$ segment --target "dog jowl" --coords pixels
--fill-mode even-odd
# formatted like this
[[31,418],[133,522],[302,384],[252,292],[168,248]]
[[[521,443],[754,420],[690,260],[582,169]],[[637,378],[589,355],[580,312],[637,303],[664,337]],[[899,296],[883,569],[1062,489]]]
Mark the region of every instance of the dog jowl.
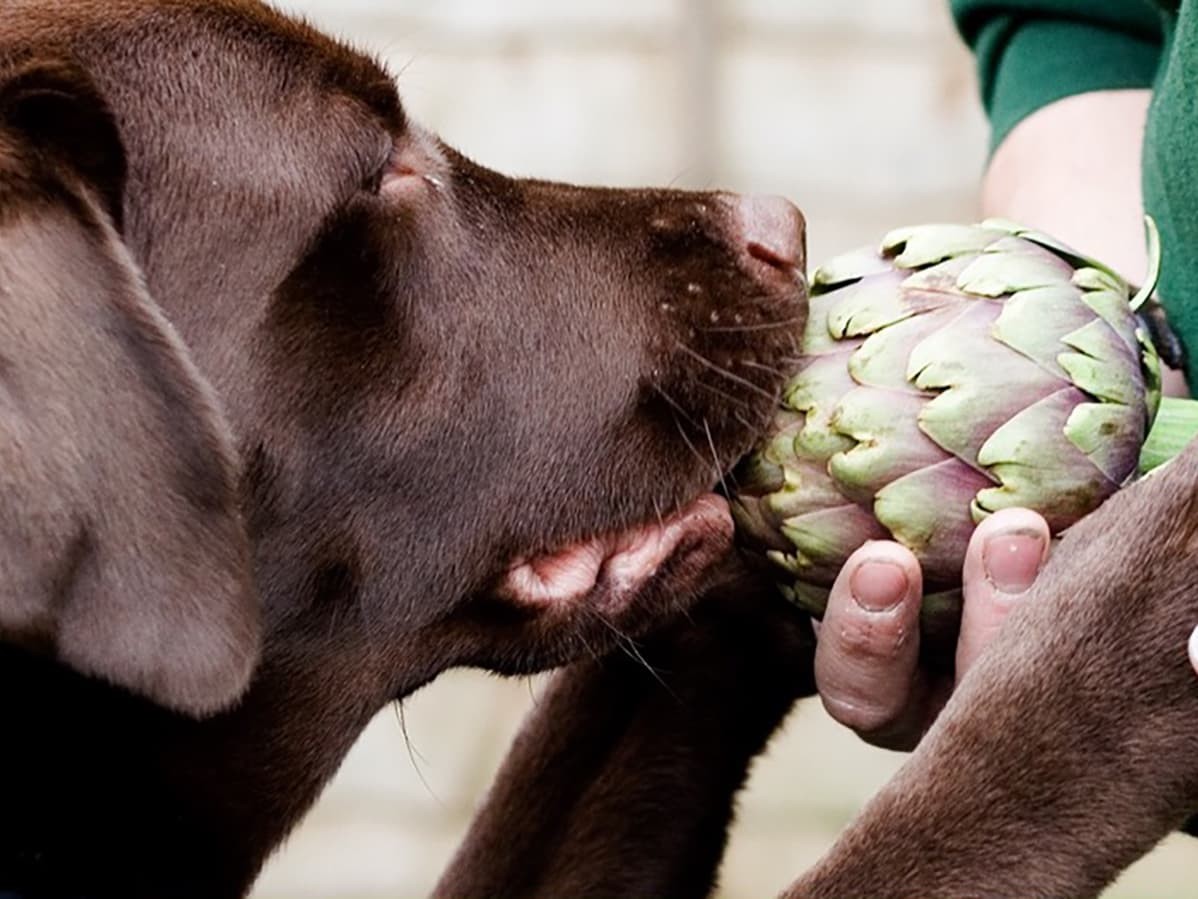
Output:
[[38,895],[231,897],[245,892],[265,858],[310,805],[366,722],[382,707],[457,664],[515,674],[551,667],[640,634],[686,607],[727,552],[732,524],[714,488],[770,417],[804,314],[802,216],[782,200],[656,190],[601,190],[508,178],[474,164],[408,119],[390,77],[373,61],[255,2],[169,0],[5,1],[0,6],[0,513],[0,709],[5,721],[0,761],[10,778],[0,819],[0,887]]

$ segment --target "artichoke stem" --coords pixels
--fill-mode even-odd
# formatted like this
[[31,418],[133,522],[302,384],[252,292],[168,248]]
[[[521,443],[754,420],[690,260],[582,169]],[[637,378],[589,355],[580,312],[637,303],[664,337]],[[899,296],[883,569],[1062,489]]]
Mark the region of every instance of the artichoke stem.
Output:
[[1198,435],[1198,400],[1169,397],[1162,397],[1159,409],[1147,438],[1141,449],[1139,461],[1139,473],[1144,474],[1175,457]]

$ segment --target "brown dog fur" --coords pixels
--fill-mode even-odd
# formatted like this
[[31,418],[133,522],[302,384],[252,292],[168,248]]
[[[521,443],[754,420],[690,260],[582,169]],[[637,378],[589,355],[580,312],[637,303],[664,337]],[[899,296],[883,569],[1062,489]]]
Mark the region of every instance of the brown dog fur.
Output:
[[[9,780],[0,814],[0,889],[53,897],[232,897],[245,893],[264,860],[312,803],[362,728],[378,710],[456,664],[520,674],[561,664],[639,635],[685,608],[728,545],[726,532],[683,544],[636,594],[604,577],[588,595],[551,607],[519,603],[494,588],[510,561],[667,515],[704,491],[747,449],[769,415],[793,329],[769,326],[802,317],[802,287],[747,250],[728,195],[588,189],[507,178],[477,166],[408,122],[390,77],[373,61],[250,0],[0,0],[0,698],[0,768]],[[749,328],[710,327],[712,311],[735,311]]]
[[1198,681],[1186,658],[1186,638],[1198,619],[1194,573],[1198,564],[1198,447],[1196,443],[1160,472],[1112,497],[1101,509],[1070,529],[1028,596],[962,683],[916,753],[868,806],[821,863],[785,893],[786,897],[818,899],[837,897],[1033,897],[1075,899],[1097,896],[1117,875],[1198,810]]

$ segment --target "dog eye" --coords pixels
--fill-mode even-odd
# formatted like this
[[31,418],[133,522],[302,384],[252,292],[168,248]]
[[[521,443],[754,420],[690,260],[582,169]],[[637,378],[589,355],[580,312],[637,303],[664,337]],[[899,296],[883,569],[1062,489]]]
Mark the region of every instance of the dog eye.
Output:
[[401,163],[391,165],[382,173],[378,191],[381,195],[389,197],[399,197],[443,188],[443,181],[436,175],[419,169],[408,164]]
[[381,196],[395,199],[423,197],[442,190],[445,186],[447,166],[443,156],[430,139],[420,131],[396,143],[381,174],[378,191]]
[[394,160],[383,173],[380,183],[380,190],[388,194],[416,187],[423,181],[428,184],[428,176],[409,164]]

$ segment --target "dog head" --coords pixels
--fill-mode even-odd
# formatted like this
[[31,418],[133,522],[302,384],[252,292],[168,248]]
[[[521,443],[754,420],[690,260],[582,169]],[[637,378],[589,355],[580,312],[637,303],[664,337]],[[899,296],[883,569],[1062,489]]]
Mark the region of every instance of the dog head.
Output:
[[[0,31],[0,52],[59,80],[4,114],[11,156],[25,166],[5,186],[44,171],[65,185],[66,201],[37,179],[9,220],[48,229],[50,245],[38,259],[24,230],[4,231],[0,252],[12,259],[4,354],[17,353],[9,375],[35,402],[69,394],[51,428],[24,439],[37,413],[15,403],[0,421],[7,454],[29,470],[5,495],[6,582],[35,586],[0,602],[0,631],[173,707],[200,713],[228,703],[246,683],[261,605],[267,656],[293,657],[316,642],[363,650],[393,693],[456,663],[520,672],[546,667],[642,631],[694,593],[727,548],[732,523],[711,490],[768,421],[803,314],[803,219],[784,201],[709,193],[588,189],[505,177],[471,162],[407,118],[392,81],[375,62],[252,2],[79,1],[69,14],[20,1]],[[69,339],[74,322],[95,320],[84,296],[66,301],[75,272],[100,270],[96,308],[136,319],[140,343],[103,327]],[[86,157],[46,125],[38,103],[94,110]],[[36,358],[27,357],[26,328],[49,302],[58,322]],[[83,661],[68,647],[87,642],[100,621],[114,637]],[[62,273],[32,293],[18,275],[32,269]],[[210,663],[231,674],[201,684],[189,673]],[[44,451],[83,440],[91,453]],[[96,373],[107,356],[119,384]],[[130,427],[144,405],[148,424]]]

